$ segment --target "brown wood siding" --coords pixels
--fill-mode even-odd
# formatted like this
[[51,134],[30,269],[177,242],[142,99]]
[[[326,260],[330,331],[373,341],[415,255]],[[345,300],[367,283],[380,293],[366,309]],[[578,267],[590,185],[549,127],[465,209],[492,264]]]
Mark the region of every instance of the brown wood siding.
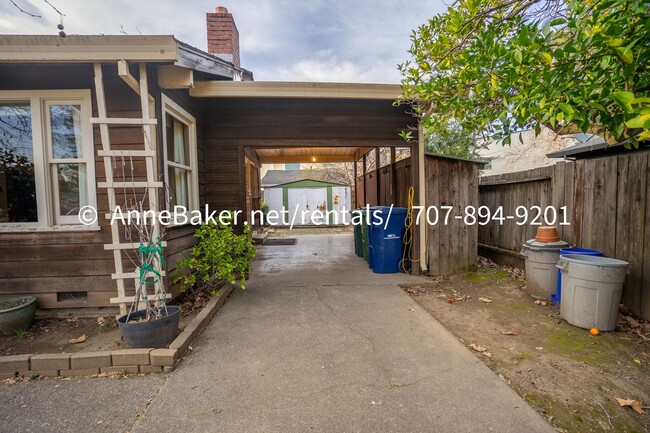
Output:
[[[650,319],[650,224],[650,174],[650,152],[638,151],[616,156],[558,163],[553,166],[528,171],[480,178],[480,203],[489,207],[494,211],[498,206],[504,206],[504,212],[514,212],[515,206],[550,205],[556,207],[567,206],[569,225],[557,225],[561,238],[573,246],[600,250],[606,256],[628,261],[630,265],[624,289],[622,301],[632,313],[645,319]],[[503,263],[515,264],[523,268],[523,260],[517,257],[523,243],[535,236],[537,226],[516,226],[511,219],[502,225],[495,222],[479,228],[479,240],[482,252]]]
[[213,210],[241,210],[245,209],[244,197],[242,193],[245,189],[245,182],[241,182],[244,174],[244,156],[242,147],[238,143],[237,137],[238,132],[228,128],[224,121],[223,114],[228,112],[227,107],[221,100],[207,102],[204,116],[206,120],[203,130],[204,141],[205,175],[205,186],[206,202]]
[[[110,276],[114,269],[112,252],[104,250],[103,245],[111,242],[109,221],[99,217],[100,231],[68,232],[0,233],[0,298],[5,299],[18,294],[29,294],[37,297],[37,306],[44,308],[100,307],[110,305],[109,298],[116,295],[115,283]],[[90,89],[92,95],[93,117],[97,115],[95,100],[92,64],[74,65],[0,65],[0,90]],[[117,68],[108,66],[104,69],[108,111],[110,117],[140,117],[139,98],[117,78]],[[143,141],[139,128],[121,128],[111,131],[111,138],[115,144],[124,144],[125,149]],[[58,292],[88,292],[87,301],[57,301]],[[98,214],[103,215],[108,209],[106,192],[98,189]],[[106,180],[102,160],[96,157],[96,178],[98,182]],[[93,133],[95,152],[102,147],[97,127]]]
[[206,119],[210,119],[206,126],[206,132],[212,139],[236,139],[247,143],[255,142],[266,147],[275,147],[282,146],[285,140],[330,140],[332,146],[342,145],[355,147],[363,143],[373,142],[377,145],[403,145],[404,141],[398,134],[415,121],[403,108],[391,107],[389,101],[355,100],[301,99],[267,99],[247,98],[237,99],[221,98],[206,101],[207,110]]
[[[228,209],[245,209],[247,205],[246,176],[244,164],[245,150],[249,148],[266,148],[320,146],[331,147],[388,146],[404,146],[404,141],[398,134],[416,121],[403,108],[391,106],[390,102],[363,100],[298,99],[217,98],[205,100],[205,121],[204,125],[206,201],[212,207],[219,210]],[[370,203],[377,201],[377,183],[374,187],[374,198]],[[366,193],[369,197],[371,187],[366,185]],[[357,200],[361,203],[368,200]]]
[[[0,300],[19,294],[36,295],[39,308],[112,307],[108,299],[117,295],[115,282],[109,274],[115,272],[112,252],[104,250],[103,245],[112,242],[108,220],[101,218],[108,210],[108,198],[106,190],[97,188],[100,231],[68,232],[0,233]],[[77,89],[91,89],[93,116],[97,116],[92,64],[74,65],[0,65],[0,90]],[[103,71],[108,117],[141,117],[140,98],[117,75],[117,66],[103,65]],[[203,146],[203,129],[200,103],[190,98],[186,91],[165,91],[165,94],[197,118],[197,134],[200,204],[205,204],[205,179],[202,174],[205,161]],[[169,276],[173,273],[183,251],[194,244],[193,227],[181,227],[168,230],[166,256]],[[116,150],[143,150],[143,137],[141,127],[136,126],[110,127],[111,147]],[[149,66],[150,92],[156,100],[156,118],[161,119],[160,91],[156,88],[155,66]],[[120,180],[124,168],[124,180],[131,180],[131,161],[115,160],[115,179]],[[87,301],[57,301],[57,292],[88,292]],[[144,159],[133,158],[134,180],[145,180]],[[102,157],[95,157],[96,182],[106,181]],[[93,132],[95,153],[103,147],[97,125]],[[133,195],[117,192],[117,202],[123,205]],[[123,263],[125,272],[134,271],[134,265],[125,256]],[[133,280],[126,280],[127,295],[133,294]],[[160,122],[157,128],[157,140],[160,149],[162,138]],[[158,170],[162,173],[162,158],[158,162]],[[132,68],[133,75],[137,77],[136,68]]]
[[[205,168],[205,160],[203,111],[202,100],[191,98],[187,90],[161,90],[156,87],[157,79],[151,79],[156,75],[154,67],[150,71],[151,92],[157,101],[157,118],[162,120],[162,93],[194,117],[196,121],[198,178],[199,196],[199,205],[202,210],[206,203]],[[178,271],[176,264],[190,254],[190,249],[197,242],[194,234],[196,227],[189,225],[169,228],[165,237],[167,244],[165,251],[165,257],[167,274],[166,283],[168,288],[174,297],[179,294],[179,284],[173,284],[173,277]],[[162,145],[162,122],[159,121],[158,133],[160,150]],[[160,167],[164,162],[162,149],[160,155]]]

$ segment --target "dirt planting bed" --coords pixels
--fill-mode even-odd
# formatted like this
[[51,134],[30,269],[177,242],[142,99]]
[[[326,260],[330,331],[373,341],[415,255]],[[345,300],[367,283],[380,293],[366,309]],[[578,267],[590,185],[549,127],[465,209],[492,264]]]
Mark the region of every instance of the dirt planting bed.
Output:
[[548,302],[537,302],[522,290],[525,283],[522,271],[499,266],[481,257],[478,271],[447,277],[435,277],[429,285],[403,287],[406,292],[446,327],[561,432],[650,432],[650,415],[636,412],[650,412],[650,324],[625,314],[620,315],[617,330],[594,336],[589,331],[572,326],[559,318],[559,309]]

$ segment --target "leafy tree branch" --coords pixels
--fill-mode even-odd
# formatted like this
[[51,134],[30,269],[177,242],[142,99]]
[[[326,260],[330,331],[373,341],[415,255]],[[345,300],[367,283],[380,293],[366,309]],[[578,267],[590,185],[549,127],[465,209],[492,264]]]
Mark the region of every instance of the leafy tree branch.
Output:
[[401,64],[403,99],[413,103],[427,130],[444,134],[449,124],[455,123],[468,134],[485,133],[508,144],[511,132],[533,127],[538,133],[543,125],[561,133],[584,131],[602,135],[612,143],[630,139],[634,141],[650,138],[650,77],[648,73],[648,61],[650,57],[650,2],[646,0],[568,0],[457,0],[445,13],[435,16],[412,33],[411,59]]

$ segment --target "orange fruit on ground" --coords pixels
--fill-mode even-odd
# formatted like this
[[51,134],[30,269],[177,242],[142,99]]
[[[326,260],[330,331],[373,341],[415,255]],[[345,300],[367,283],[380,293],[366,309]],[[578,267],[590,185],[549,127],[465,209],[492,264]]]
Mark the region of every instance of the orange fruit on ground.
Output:
[[590,331],[591,334],[595,336],[598,336],[600,332],[599,331],[597,328],[591,328]]

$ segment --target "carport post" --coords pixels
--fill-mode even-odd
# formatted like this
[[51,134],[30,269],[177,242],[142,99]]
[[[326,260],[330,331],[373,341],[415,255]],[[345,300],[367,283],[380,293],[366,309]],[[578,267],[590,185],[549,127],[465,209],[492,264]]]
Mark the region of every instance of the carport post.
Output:
[[363,158],[363,170],[362,174],[363,178],[363,183],[364,199],[365,203],[363,203],[364,208],[367,203],[368,203],[367,196],[366,180],[367,160],[367,155],[368,154],[364,153]]
[[380,152],[379,147],[375,147],[375,168],[376,190],[376,205],[378,206],[382,205],[386,205],[386,203],[382,204],[381,201],[381,197],[380,190],[381,186],[379,177],[380,175]]
[[397,205],[395,202],[396,198],[397,181],[395,175],[395,168],[396,150],[395,146],[390,148],[391,174],[391,193],[390,191],[391,202]]
[[[423,128],[420,122],[418,126],[418,145],[417,152],[418,156],[417,160],[418,182],[418,186],[417,190],[418,196],[418,205],[422,206],[426,206],[426,190],[427,186],[426,181],[425,170],[424,139]],[[428,269],[427,262],[427,255],[428,247],[426,243],[426,233],[428,229],[426,222],[426,217],[419,225],[419,262],[421,271],[425,273]]]
[[357,164],[358,160],[354,158],[353,165],[353,176],[354,182],[353,188],[354,190],[353,203],[352,205],[354,209],[358,208],[358,181]]

